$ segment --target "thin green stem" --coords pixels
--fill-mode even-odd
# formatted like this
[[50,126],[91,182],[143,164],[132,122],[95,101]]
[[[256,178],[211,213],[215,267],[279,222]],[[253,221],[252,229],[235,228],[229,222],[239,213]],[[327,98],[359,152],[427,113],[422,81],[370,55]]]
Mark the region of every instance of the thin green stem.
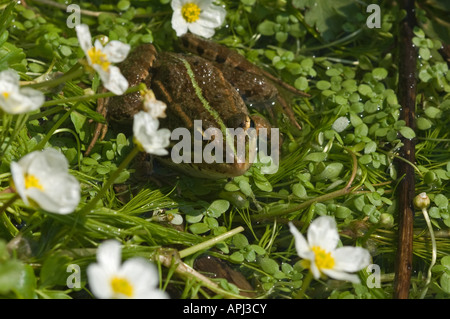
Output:
[[101,189],[97,194],[87,205],[83,207],[79,214],[83,216],[92,210],[100,199],[102,199],[108,190],[115,181],[119,176],[123,169],[125,169],[135,156],[140,152],[140,149],[137,145],[127,156],[122,162],[116,170],[112,173],[110,177],[106,182]]
[[241,226],[238,227],[225,233],[208,240],[196,245],[185,249],[179,252],[180,259],[193,254],[197,252],[205,249],[215,245],[220,242],[223,241],[228,238],[233,236],[238,233],[243,231],[245,229]]
[[51,137],[53,134],[64,122],[76,108],[78,104],[74,104],[57,122],[47,133],[45,137],[41,140],[39,144],[38,144],[34,147],[33,151],[38,150],[40,150],[45,147],[45,145]]
[[50,80],[36,83],[32,83],[24,85],[22,86],[27,87],[33,88],[35,89],[44,87],[49,88],[55,87],[61,84],[65,83],[83,75],[85,71],[81,64],[77,63],[75,66],[66,73],[60,77]]
[[432,267],[435,265],[437,256],[436,242],[434,233],[432,225],[426,208],[423,208],[422,211],[423,214],[428,228],[429,229],[432,246],[432,256],[430,265],[428,269],[427,277],[427,281],[426,282],[425,287],[421,294],[421,298],[422,300],[425,296],[428,290],[429,285],[431,281],[432,273]]
[[303,282],[301,289],[295,296],[295,299],[303,299],[306,291],[308,289],[313,278],[313,275],[311,271],[308,271],[308,273],[304,279]]
[[356,176],[357,168],[358,168],[356,156],[353,152],[348,149],[346,149],[350,154],[352,158],[352,171],[350,179],[345,187],[336,191],[313,198],[298,205],[293,206],[288,208],[284,208],[280,210],[273,210],[269,213],[257,214],[250,216],[253,221],[259,220],[276,217],[288,214],[296,211],[301,210],[313,204],[319,202],[323,202],[335,198],[349,194],[355,188],[350,188]]
[[0,215],[4,213],[9,206],[16,201],[19,197],[20,196],[16,193],[15,195],[8,200],[5,204],[0,207]]
[[[101,93],[88,95],[76,96],[68,98],[61,99],[48,101],[43,104],[42,107],[47,107],[55,105],[68,103],[84,101],[89,100],[96,100],[102,98],[106,98],[111,97],[117,95],[111,92],[104,92],[106,93]],[[132,93],[139,91],[142,87],[141,85],[137,85],[127,89],[123,95],[127,94]]]

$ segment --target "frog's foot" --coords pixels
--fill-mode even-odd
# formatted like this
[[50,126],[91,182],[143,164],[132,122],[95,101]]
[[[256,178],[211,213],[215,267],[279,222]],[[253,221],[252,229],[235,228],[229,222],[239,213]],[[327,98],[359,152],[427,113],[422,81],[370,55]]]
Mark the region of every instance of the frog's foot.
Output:
[[[85,155],[89,155],[98,140],[103,140],[108,130],[108,125],[103,123],[97,123],[92,139],[86,150]],[[106,118],[107,109],[106,107],[107,103],[106,99],[100,99],[98,103],[97,109],[96,111],[100,114],[105,118]]]
[[295,117],[295,115],[292,109],[289,104],[285,101],[286,100],[279,95],[278,95],[277,99],[280,104],[282,107],[285,113],[288,117],[293,125],[297,127],[300,131],[302,129]]

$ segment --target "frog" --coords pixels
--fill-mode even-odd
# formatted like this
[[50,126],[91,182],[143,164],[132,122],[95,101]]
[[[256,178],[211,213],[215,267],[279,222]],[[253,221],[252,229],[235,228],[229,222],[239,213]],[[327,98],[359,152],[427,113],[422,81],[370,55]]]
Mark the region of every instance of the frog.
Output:
[[[180,44],[184,52],[158,52],[153,44],[142,44],[129,54],[126,60],[118,65],[122,73],[128,81],[130,87],[142,83],[152,91],[156,98],[167,105],[166,117],[160,119],[160,126],[172,130],[182,127],[187,128],[194,136],[194,130],[199,130],[195,120],[200,120],[202,134],[209,128],[240,128],[245,132],[255,128],[256,132],[262,128],[270,129],[271,125],[268,120],[258,115],[250,115],[247,104],[268,103],[277,99],[294,124],[301,129],[294,116],[292,111],[280,94],[277,87],[273,82],[296,94],[307,97],[307,94],[294,88],[254,65],[237,52],[213,41],[195,35],[190,32],[180,37]],[[194,177],[219,179],[241,176],[251,167],[253,161],[248,157],[243,161],[215,161],[211,163],[193,161],[175,164],[168,155],[154,157],[166,165]],[[144,108],[141,93],[137,92],[106,99],[99,104],[98,111],[106,117],[107,121],[130,127],[133,116]],[[98,138],[103,138],[108,127],[99,123],[95,135],[87,151],[90,151]],[[212,141],[204,141],[203,147]],[[228,142],[224,137],[224,144]]]

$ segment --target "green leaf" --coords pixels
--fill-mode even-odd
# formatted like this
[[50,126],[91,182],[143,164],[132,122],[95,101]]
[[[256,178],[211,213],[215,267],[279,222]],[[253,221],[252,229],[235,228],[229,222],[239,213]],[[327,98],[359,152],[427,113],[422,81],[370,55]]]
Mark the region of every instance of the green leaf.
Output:
[[117,7],[120,11],[126,11],[130,6],[130,2],[126,0],[122,0],[118,2]]
[[371,141],[367,143],[366,144],[364,149],[364,153],[367,154],[369,154],[375,152],[377,148],[377,146],[376,142],[372,141]]
[[416,119],[417,128],[421,130],[426,130],[432,127],[432,122],[426,118],[422,117],[420,117]]
[[276,261],[268,257],[264,257],[259,259],[258,262],[264,271],[272,275],[279,271],[279,266]]
[[230,205],[230,204],[227,200],[221,199],[220,200],[216,200],[208,207],[207,212],[209,216],[217,218],[221,216],[223,213],[227,211]]
[[445,292],[450,294],[450,274],[446,272],[444,272],[441,277],[440,279],[440,283],[441,287]]
[[425,111],[424,111],[427,116],[428,117],[433,119],[438,118],[440,118],[442,114],[442,111],[440,109],[433,106],[430,106],[426,108]]
[[275,34],[275,28],[277,25],[275,22],[267,20],[265,20],[260,24],[258,25],[257,30],[263,35],[267,36],[271,36]]
[[367,96],[373,92],[371,87],[369,85],[365,84],[360,84],[358,88],[358,92],[362,95]]
[[209,226],[205,223],[196,223],[189,226],[190,231],[194,234],[201,234],[205,233],[210,230]]
[[294,83],[294,86],[298,89],[303,91],[307,89],[308,87],[308,80],[303,76],[299,76]]
[[294,0],[292,3],[294,7],[305,10],[304,17],[305,15],[305,22],[312,27],[315,27],[322,36],[327,42],[336,40],[337,36],[343,31],[342,25],[349,20],[349,17],[355,17],[361,10],[355,1],[351,0],[332,1],[326,0]]
[[34,273],[34,269],[29,265],[25,264],[21,270],[20,280],[18,281],[16,286],[14,290],[15,290],[18,295],[22,298],[27,299],[32,299],[36,297],[35,288],[36,290],[36,278]]
[[240,180],[239,183],[240,190],[247,196],[251,196],[253,193],[251,186],[248,181],[244,180]]
[[22,285],[21,281],[23,277],[27,272],[26,268],[24,264],[17,260],[9,260],[0,264],[0,295],[8,293],[13,291],[17,293],[21,290],[21,285]]
[[386,69],[382,68],[376,68],[372,70],[372,74],[374,78],[375,79],[379,81],[385,79],[387,77],[388,73],[388,71]]
[[259,246],[260,245],[255,245],[253,244],[249,246],[252,249],[259,255],[263,255],[267,253],[266,252],[265,249]]
[[399,129],[400,134],[406,138],[411,139],[415,137],[416,135],[413,129],[409,128],[411,127],[404,126]]
[[231,262],[232,261],[236,263],[242,263],[244,261],[244,257],[242,253],[240,252],[234,252],[234,253],[230,255]]
[[305,187],[300,183],[297,183],[292,186],[292,191],[294,195],[300,198],[304,198],[308,195],[307,194]]
[[321,80],[316,83],[316,86],[318,89],[323,91],[329,89],[331,87],[331,83],[327,81],[323,80]]
[[335,215],[338,218],[344,219],[351,215],[352,213],[352,211],[348,208],[344,206],[339,206],[336,208]]
[[305,156],[304,160],[306,161],[319,162],[323,162],[327,157],[327,153],[323,152],[312,152],[314,153],[309,153],[309,154]]
[[335,162],[337,163],[332,163],[326,166],[324,170],[314,178],[317,180],[329,180],[338,177],[341,172],[343,168],[343,164],[341,163]]
[[232,241],[233,245],[235,245],[237,249],[242,249],[249,245],[248,239],[247,239],[245,235],[239,233],[235,235],[234,234]]
[[442,194],[437,194],[433,200],[436,205],[441,209],[447,209],[448,205],[448,200],[446,196]]
[[57,254],[55,255],[51,255],[46,258],[42,266],[40,274],[40,288],[58,285],[65,285],[68,274],[66,271],[66,265],[69,263],[70,259],[69,257],[64,255]]

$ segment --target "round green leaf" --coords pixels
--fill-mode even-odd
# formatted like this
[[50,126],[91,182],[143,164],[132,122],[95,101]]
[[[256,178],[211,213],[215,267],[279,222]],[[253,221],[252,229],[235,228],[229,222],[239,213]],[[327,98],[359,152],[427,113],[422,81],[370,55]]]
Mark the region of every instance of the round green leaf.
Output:
[[382,68],[376,68],[372,70],[372,74],[375,79],[378,80],[382,80],[386,78],[388,74],[388,71],[386,69]]
[[221,199],[220,200],[216,200],[213,202],[211,204],[208,208],[207,211],[208,211],[208,215],[215,218],[220,217],[223,213],[227,211],[230,205],[230,204],[227,200]]
[[409,128],[411,127],[404,126],[399,129],[400,134],[406,138],[411,139],[415,137],[416,135],[413,129]]
[[312,152],[314,153],[309,153],[309,154],[305,156],[304,160],[306,161],[319,162],[323,162],[327,157],[327,153],[321,152]]
[[206,232],[209,231],[210,228],[209,227],[206,223],[196,223],[189,226],[190,231],[194,234],[201,234]]
[[279,266],[276,261],[267,257],[263,257],[265,258],[260,258],[259,261],[258,261],[263,270],[264,271],[272,275],[279,271]]
[[426,130],[432,127],[432,122],[426,118],[422,117],[418,117],[416,122],[417,126],[418,129],[422,130]]

